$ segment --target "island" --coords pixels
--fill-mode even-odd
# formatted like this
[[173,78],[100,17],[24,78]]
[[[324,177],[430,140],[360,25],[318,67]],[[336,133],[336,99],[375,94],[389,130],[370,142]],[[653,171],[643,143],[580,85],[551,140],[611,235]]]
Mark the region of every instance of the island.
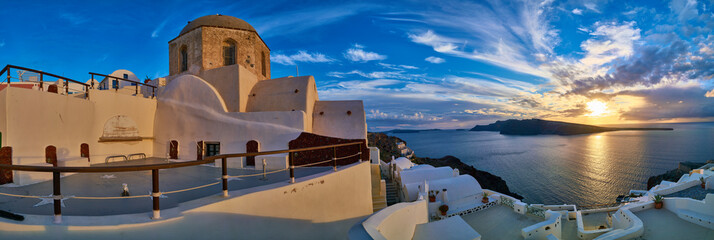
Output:
[[673,130],[673,128],[630,128],[608,127],[571,123],[538,119],[524,119],[522,120],[511,119],[503,121],[497,121],[494,123],[486,125],[477,125],[469,131],[497,131],[501,134],[506,135],[570,135],[587,134],[612,131],[634,130],[639,131],[666,130]]

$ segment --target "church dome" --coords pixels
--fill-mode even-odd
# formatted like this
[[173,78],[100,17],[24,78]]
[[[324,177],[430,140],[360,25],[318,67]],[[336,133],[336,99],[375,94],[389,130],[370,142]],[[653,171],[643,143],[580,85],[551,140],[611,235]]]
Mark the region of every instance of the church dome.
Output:
[[208,15],[200,17],[194,20],[189,22],[182,30],[179,35],[182,35],[192,30],[204,26],[217,27],[257,32],[250,24],[243,20],[235,17],[217,14],[215,15]]

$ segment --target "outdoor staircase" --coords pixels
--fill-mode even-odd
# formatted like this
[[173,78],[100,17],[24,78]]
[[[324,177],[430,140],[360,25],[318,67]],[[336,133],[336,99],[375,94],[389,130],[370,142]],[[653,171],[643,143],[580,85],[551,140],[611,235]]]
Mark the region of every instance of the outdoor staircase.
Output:
[[397,191],[395,183],[389,182],[387,182],[386,185],[386,197],[387,205],[389,206],[395,204],[399,202],[398,200]]

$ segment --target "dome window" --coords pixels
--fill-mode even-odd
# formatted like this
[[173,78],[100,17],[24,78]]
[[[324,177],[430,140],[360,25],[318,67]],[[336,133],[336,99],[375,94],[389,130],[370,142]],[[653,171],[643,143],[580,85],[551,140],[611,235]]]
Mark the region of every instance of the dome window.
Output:
[[187,48],[185,45],[181,47],[180,52],[180,61],[181,65],[180,72],[183,72],[188,70]]
[[223,44],[223,49],[224,65],[227,66],[236,64],[236,45],[234,41],[230,40],[226,40]]

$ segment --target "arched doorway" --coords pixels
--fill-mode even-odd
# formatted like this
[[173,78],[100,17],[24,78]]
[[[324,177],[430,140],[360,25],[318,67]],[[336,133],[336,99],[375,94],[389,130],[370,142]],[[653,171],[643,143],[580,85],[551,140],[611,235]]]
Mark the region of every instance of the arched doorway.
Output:
[[82,143],[80,147],[80,151],[81,157],[85,157],[88,159],[88,163],[90,161],[89,146],[87,143]]
[[54,166],[52,167],[57,167],[57,156],[56,147],[51,145],[50,145],[46,147],[45,152],[46,159],[46,163],[51,164]]
[[[12,148],[8,146],[0,148],[0,164],[3,164],[12,165]],[[13,181],[13,171],[11,170],[4,169],[0,170],[0,186],[1,184],[12,183]]]
[[[255,140],[250,140],[246,145],[246,152],[248,153],[259,152],[260,150],[260,143]],[[246,166],[255,166],[255,156],[248,156],[250,157],[246,157]]]
[[171,140],[170,143],[169,154],[169,158],[172,159],[178,159],[178,144],[179,144],[177,140]]

